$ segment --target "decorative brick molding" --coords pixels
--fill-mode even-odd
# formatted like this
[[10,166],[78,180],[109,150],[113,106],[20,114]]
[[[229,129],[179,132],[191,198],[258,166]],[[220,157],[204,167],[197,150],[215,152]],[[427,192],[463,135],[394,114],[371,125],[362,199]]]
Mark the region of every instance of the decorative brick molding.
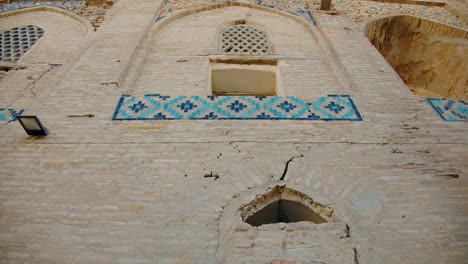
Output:
[[305,120],[316,121],[320,120],[325,121],[362,121],[361,116],[350,96],[346,95],[330,95],[321,97],[309,103],[303,101],[293,96],[273,96],[269,97],[259,96],[209,96],[205,97],[197,96],[182,96],[174,97],[156,94],[150,94],[140,97],[125,95],[121,97],[117,107],[114,113],[113,120],[213,120],[235,119],[240,120]]

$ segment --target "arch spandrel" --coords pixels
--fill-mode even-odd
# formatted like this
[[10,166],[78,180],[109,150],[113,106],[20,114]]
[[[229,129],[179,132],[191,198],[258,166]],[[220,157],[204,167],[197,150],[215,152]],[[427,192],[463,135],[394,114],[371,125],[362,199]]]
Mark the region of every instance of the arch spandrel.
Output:
[[424,97],[458,99],[467,100],[467,85],[466,62],[468,47],[468,32],[459,28],[414,16],[406,15],[395,15],[374,20],[368,23],[364,29],[367,38],[389,63],[414,94]]

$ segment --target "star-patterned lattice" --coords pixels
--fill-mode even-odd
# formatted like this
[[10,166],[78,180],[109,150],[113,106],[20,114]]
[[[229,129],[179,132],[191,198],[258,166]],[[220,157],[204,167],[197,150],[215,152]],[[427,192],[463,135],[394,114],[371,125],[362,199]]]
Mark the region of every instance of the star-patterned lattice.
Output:
[[224,30],[222,36],[222,52],[229,54],[265,54],[269,53],[269,45],[267,35],[264,31],[259,30],[254,27],[247,25],[235,25]]
[[44,33],[43,29],[33,25],[28,25],[14,28],[6,31],[0,32],[0,61],[11,62],[16,62],[42,37]]

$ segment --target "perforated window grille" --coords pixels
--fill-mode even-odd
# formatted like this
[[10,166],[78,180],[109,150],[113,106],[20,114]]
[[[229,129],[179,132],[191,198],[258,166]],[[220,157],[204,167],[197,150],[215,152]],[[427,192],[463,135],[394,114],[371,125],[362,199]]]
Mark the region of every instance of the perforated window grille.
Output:
[[268,38],[266,32],[259,30],[254,27],[246,25],[235,25],[224,30],[222,36],[222,52],[230,54],[266,54],[270,51]]
[[6,31],[0,32],[0,61],[9,62],[16,62],[25,53],[42,37],[44,33],[43,29],[33,25],[29,25],[11,29]]

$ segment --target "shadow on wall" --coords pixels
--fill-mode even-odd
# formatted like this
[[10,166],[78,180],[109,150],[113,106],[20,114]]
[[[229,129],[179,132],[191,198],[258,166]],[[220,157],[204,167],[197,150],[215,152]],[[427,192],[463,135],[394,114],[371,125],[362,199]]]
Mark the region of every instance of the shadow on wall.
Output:
[[414,94],[426,97],[446,98],[467,100],[468,78],[466,63],[468,55],[468,31],[415,17],[405,15],[389,17],[377,20],[366,25],[365,33],[370,42],[375,46],[391,65]]

